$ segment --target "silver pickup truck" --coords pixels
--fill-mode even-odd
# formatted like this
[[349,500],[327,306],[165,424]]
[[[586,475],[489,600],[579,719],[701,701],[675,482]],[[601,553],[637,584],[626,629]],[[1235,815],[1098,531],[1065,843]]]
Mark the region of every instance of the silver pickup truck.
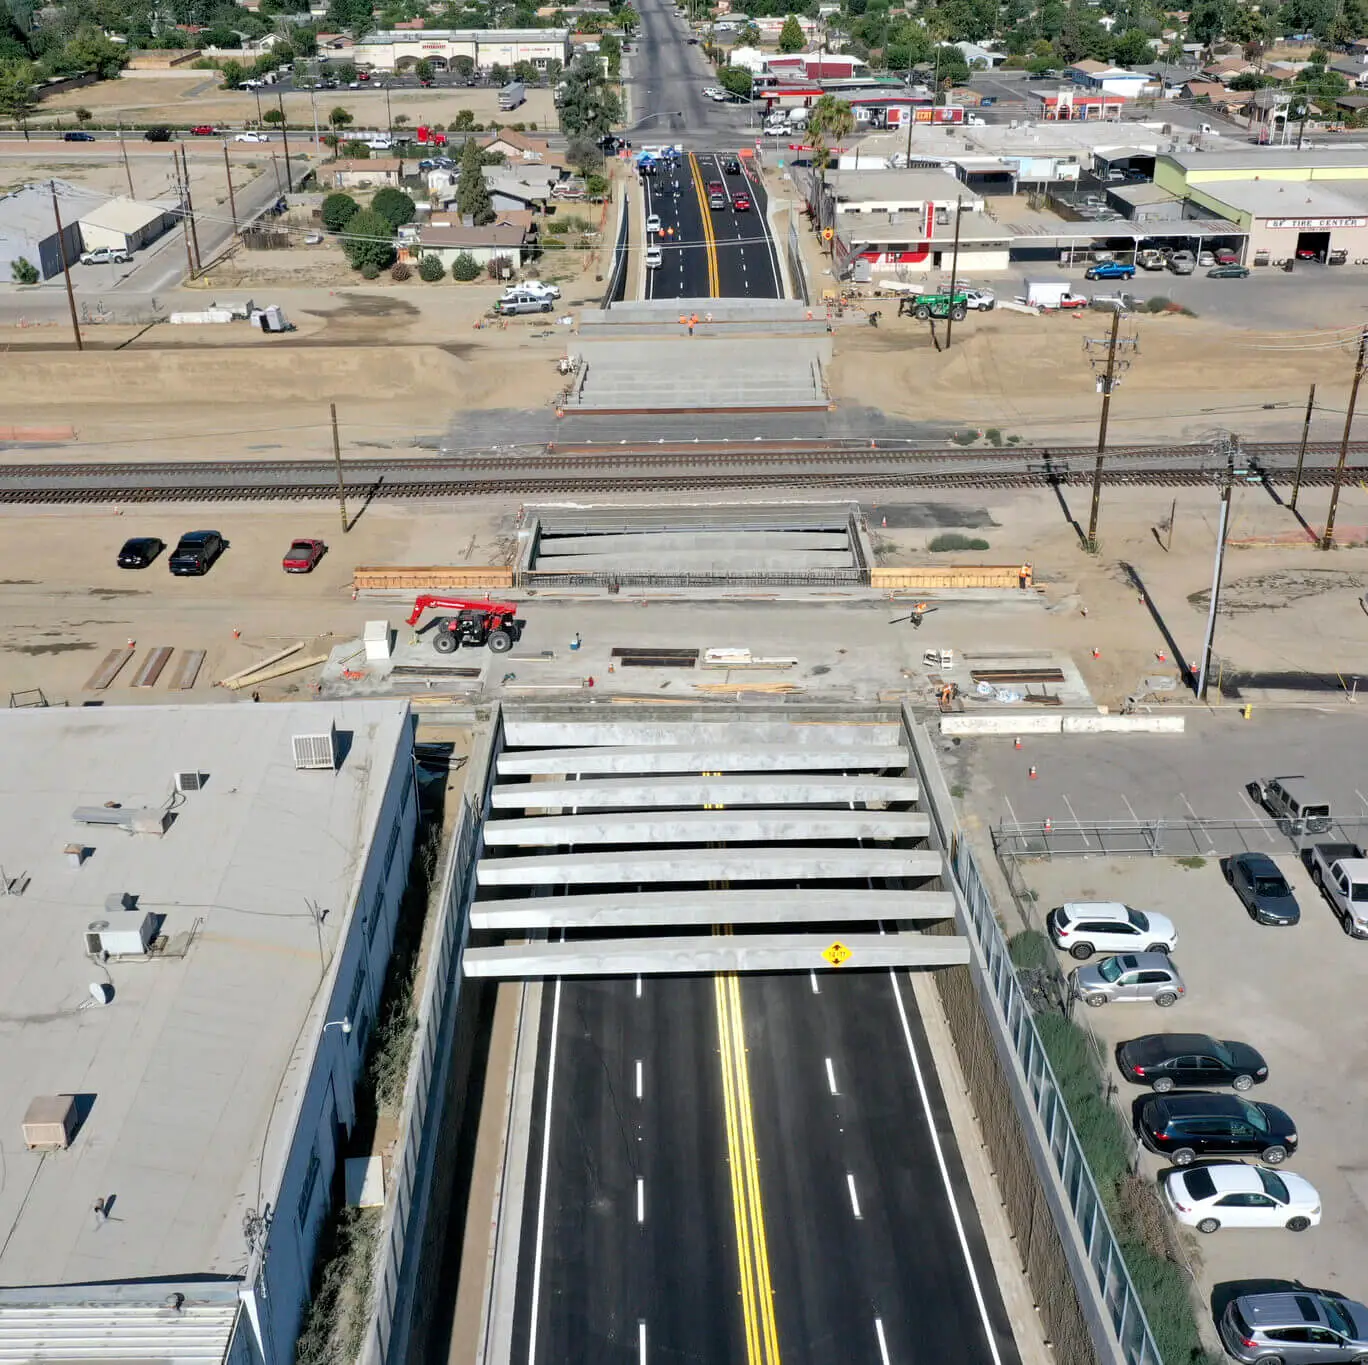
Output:
[[1358,845],[1350,843],[1319,843],[1302,848],[1302,860],[1339,919],[1344,932],[1354,938],[1368,938],[1368,857]]

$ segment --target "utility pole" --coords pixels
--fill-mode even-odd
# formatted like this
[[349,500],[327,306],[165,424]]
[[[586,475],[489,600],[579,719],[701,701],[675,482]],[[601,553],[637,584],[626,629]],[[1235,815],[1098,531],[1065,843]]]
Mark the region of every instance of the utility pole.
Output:
[[391,105],[390,87],[386,84],[385,89],[387,116],[387,136],[393,141],[393,121]]
[[[1101,490],[1111,397],[1130,361],[1123,358],[1118,361],[1118,351],[1135,350],[1139,347],[1137,338],[1120,338],[1119,331],[1122,310],[1119,305],[1114,311],[1104,370],[1097,378],[1098,389],[1103,396],[1100,420],[1096,460],[1093,481],[1087,547],[1090,553],[1096,553]],[[1084,347],[1090,351],[1094,345],[1102,345],[1101,339],[1086,339]]]
[[192,280],[197,276],[192,249],[184,191],[182,184],[179,160],[174,150],[172,154],[174,185],[181,214],[181,222],[187,258],[188,275]]
[[[278,105],[281,116],[282,139],[286,173],[286,183],[287,193],[292,192],[292,177],[289,158],[288,139],[288,134],[283,106],[283,95],[278,90],[277,95]],[[386,90],[387,100],[388,102],[388,90]]]
[[952,260],[946,330],[946,350],[950,349],[952,341],[958,261],[963,205],[961,196],[957,196],[955,212],[954,235],[952,253]]
[[117,135],[126,176],[130,200],[136,198],[131,174],[131,170],[122,128],[121,118],[117,122]]
[[[1227,537],[1234,473],[1233,454],[1223,483],[1216,552],[1207,624],[1204,640],[1200,672],[1196,685],[1198,700],[1205,701],[1210,673],[1210,669]],[[1237,443],[1232,442],[1232,450],[1237,449]]]
[[1320,548],[1327,551],[1333,548],[1333,535],[1338,502],[1344,474],[1359,388],[1368,358],[1368,327],[1364,327],[1360,334],[1357,357],[1343,433],[1324,532]]
[[236,211],[234,187],[231,177],[231,166],[228,147],[226,140],[223,144],[223,153],[225,164],[225,170],[234,238],[238,232],[238,220]]
[[1290,509],[1296,510],[1301,485],[1304,461],[1308,443],[1310,429],[1314,410],[1316,385],[1312,384],[1310,388],[1294,479],[1294,484],[1290,502]]
[[281,185],[279,165],[277,155],[273,150],[272,153],[272,162],[277,188],[278,196],[281,192]]
[[332,403],[330,407],[333,448],[337,472],[338,490],[342,529],[344,536],[349,530],[345,497],[345,486],[341,456],[336,404]]
[[70,274],[68,257],[64,240],[63,229],[54,181],[50,181],[50,188],[59,248],[75,341],[77,350],[83,352],[83,341],[79,325]]
[[203,272],[203,264],[197,234],[197,228],[195,220],[187,158],[184,143],[180,143],[180,153],[184,182],[186,213],[189,223],[192,240],[197,271]]

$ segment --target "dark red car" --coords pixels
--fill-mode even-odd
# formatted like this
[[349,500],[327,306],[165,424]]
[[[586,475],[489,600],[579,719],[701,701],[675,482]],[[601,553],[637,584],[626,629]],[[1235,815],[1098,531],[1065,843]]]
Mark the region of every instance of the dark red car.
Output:
[[732,197],[733,208],[737,211],[749,211],[751,208],[751,201],[749,195],[744,192],[735,192]]
[[212,125],[195,125],[190,130],[191,134],[195,136],[215,136],[217,129]]
[[323,541],[315,539],[298,539],[292,542],[283,559],[282,566],[287,573],[310,573],[326,552],[326,546]]

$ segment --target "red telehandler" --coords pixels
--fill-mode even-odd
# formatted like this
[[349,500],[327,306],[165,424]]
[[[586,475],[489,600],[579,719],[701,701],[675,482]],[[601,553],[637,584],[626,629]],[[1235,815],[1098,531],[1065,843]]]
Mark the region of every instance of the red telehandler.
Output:
[[525,622],[516,617],[517,604],[423,595],[417,598],[406,624],[413,626],[428,609],[456,613],[436,617],[417,632],[434,631],[432,642],[436,652],[447,655],[461,647],[487,646],[493,653],[507,652],[520,638]]

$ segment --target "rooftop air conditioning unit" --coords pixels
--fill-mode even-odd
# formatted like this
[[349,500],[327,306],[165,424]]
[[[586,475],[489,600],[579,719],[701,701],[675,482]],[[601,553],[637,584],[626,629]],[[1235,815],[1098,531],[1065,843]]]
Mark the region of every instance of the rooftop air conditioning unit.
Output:
[[143,915],[138,923],[126,926],[102,919],[92,921],[85,932],[85,952],[91,957],[147,957],[155,935],[156,919],[149,913]]
[[319,769],[336,770],[336,727],[334,722],[326,734],[292,735],[294,765],[297,770],[314,770]]
[[175,772],[174,781],[176,792],[183,794],[197,792],[203,788],[204,775],[196,771]]

